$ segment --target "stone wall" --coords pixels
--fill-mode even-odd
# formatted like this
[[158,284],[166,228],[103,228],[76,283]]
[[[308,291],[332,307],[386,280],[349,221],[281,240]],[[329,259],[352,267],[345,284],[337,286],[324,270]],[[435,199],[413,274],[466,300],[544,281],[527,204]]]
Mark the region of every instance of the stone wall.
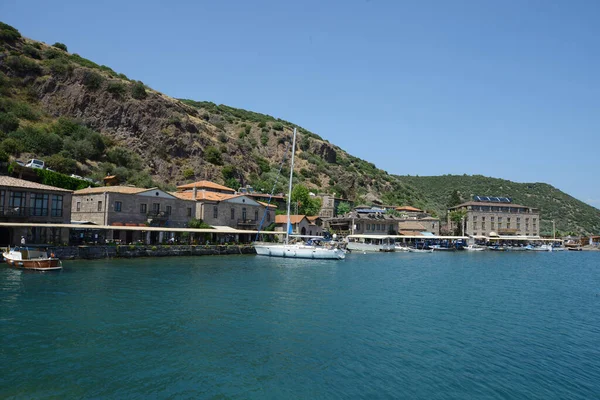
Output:
[[62,260],[83,259],[127,258],[146,257],[194,256],[213,255],[255,254],[254,247],[249,245],[200,245],[194,246],[184,245],[180,246],[176,245],[160,246],[119,245],[117,246],[71,246],[49,247],[48,252],[53,253]]

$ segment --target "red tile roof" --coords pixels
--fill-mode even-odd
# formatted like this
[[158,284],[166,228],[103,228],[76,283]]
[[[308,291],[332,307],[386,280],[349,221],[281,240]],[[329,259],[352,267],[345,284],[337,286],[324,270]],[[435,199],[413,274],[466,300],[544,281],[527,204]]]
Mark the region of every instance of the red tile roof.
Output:
[[197,188],[198,190],[205,189],[210,189],[226,191],[231,193],[235,193],[235,190],[227,187],[207,180],[202,180],[204,181],[200,181],[188,184],[177,186],[177,191]]
[[[296,224],[306,217],[305,215],[290,215],[290,221],[292,224]],[[275,224],[287,223],[287,215],[276,215],[275,220]]]

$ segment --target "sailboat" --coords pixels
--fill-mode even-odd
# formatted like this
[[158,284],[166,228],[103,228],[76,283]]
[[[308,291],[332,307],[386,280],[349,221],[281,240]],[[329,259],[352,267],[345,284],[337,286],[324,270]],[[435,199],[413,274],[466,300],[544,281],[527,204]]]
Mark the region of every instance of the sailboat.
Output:
[[287,214],[287,226],[284,244],[272,243],[263,243],[257,242],[253,244],[258,255],[265,256],[289,258],[322,259],[341,260],[345,258],[345,250],[340,248],[334,243],[328,246],[324,246],[300,243],[289,244],[289,239],[291,231],[290,212],[291,205],[292,183],[294,164],[296,136],[297,131],[294,127],[290,175],[288,191]]

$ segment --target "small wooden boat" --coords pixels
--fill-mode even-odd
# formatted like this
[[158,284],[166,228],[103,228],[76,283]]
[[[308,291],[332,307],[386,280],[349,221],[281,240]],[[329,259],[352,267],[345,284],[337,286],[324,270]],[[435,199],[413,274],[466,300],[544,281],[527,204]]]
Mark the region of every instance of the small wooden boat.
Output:
[[48,255],[47,251],[38,249],[23,247],[16,247],[7,251],[3,252],[3,256],[7,264],[13,267],[18,268],[41,271],[45,271],[58,270],[62,269],[62,262],[52,254]]
[[483,247],[476,245],[469,245],[463,249],[470,251],[484,251],[485,249],[485,247]]
[[432,248],[427,249],[409,248],[409,252],[418,253],[433,253],[434,249]]

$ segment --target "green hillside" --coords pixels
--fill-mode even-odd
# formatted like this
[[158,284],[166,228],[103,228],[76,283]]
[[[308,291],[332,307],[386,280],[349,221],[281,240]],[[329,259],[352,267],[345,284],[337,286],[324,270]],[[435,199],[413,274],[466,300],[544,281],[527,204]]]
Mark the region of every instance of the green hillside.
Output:
[[551,234],[552,228],[552,219],[556,224],[556,229],[562,232],[589,233],[595,233],[600,232],[600,210],[580,201],[548,184],[542,183],[518,183],[501,179],[486,177],[479,175],[470,176],[464,175],[446,175],[442,176],[397,176],[398,180],[421,191],[427,200],[426,207],[436,210],[440,216],[444,214],[447,207],[451,200],[452,193],[456,190],[462,201],[470,201],[474,195],[489,196],[502,196],[511,197],[514,203],[539,208],[541,212],[541,233]]

